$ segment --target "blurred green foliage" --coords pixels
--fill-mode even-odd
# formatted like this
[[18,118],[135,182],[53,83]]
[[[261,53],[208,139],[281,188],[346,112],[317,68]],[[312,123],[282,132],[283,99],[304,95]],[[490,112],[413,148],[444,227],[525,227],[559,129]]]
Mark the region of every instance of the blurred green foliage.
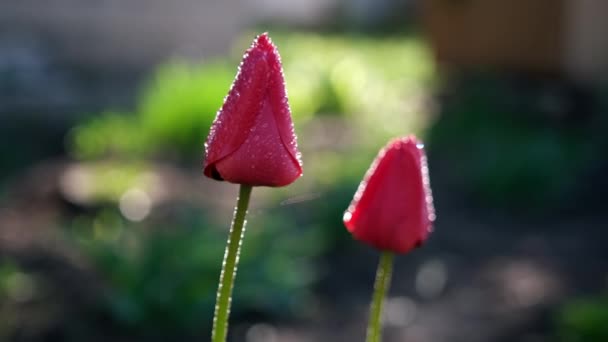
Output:
[[[379,142],[389,136],[400,135],[424,125],[417,111],[424,95],[423,85],[431,80],[433,70],[427,50],[420,40],[411,38],[369,38],[353,36],[322,36],[311,34],[278,33],[272,35],[281,52],[291,107],[296,125],[304,123],[316,115],[346,115],[367,129],[362,138],[380,136]],[[237,56],[231,61],[218,61],[200,65],[190,65],[184,62],[173,62],[160,67],[143,90],[133,113],[111,110],[103,113],[73,130],[71,137],[71,150],[76,157],[86,159],[115,156],[139,158],[158,154],[177,155],[190,160],[201,157],[208,130],[236,72]],[[252,35],[241,41],[237,50],[242,53]]]
[[440,118],[429,131],[428,140],[431,149],[446,166],[445,171],[440,170],[441,175],[453,184],[457,184],[484,201],[501,207],[554,208],[568,202],[568,198],[574,196],[584,177],[596,163],[602,146],[593,136],[594,125],[581,122],[569,123],[549,115],[539,105],[540,98],[535,98],[531,92],[517,93],[500,78],[483,75],[461,82],[442,107]]
[[[5,341],[12,341],[15,331],[21,326],[27,326],[27,324],[22,324],[22,317],[28,313],[35,310],[39,295],[44,289],[44,284],[41,278],[37,274],[24,270],[21,265],[9,258],[2,258],[0,264],[0,340]],[[32,318],[32,314],[28,323],[32,323],[37,318]],[[23,309],[23,303],[30,304],[27,308]]]
[[135,113],[128,113],[109,111],[105,113],[73,131],[74,153],[78,158],[93,158],[108,155],[115,155],[131,157],[140,157],[165,152],[179,153],[183,155],[201,155],[202,144],[217,110],[222,102],[233,76],[233,71],[225,64],[218,63],[210,65],[194,66],[183,63],[171,63],[160,68],[145,87],[139,100]]
[[593,298],[573,300],[563,306],[560,310],[557,317],[558,336],[558,340],[562,342],[593,342],[608,341],[608,297],[597,297]]
[[[99,310],[113,320],[113,324],[123,330],[139,336],[149,336],[155,340],[180,336],[195,336],[209,331],[225,241],[227,235],[226,224],[217,224],[201,213],[201,209],[180,205],[168,227],[160,227],[160,221],[150,225],[127,223],[116,210],[107,209],[92,217],[80,217],[74,220],[69,230],[72,239],[92,262],[102,280],[102,285],[106,290]],[[250,223],[242,254],[234,299],[233,313],[236,317],[249,313],[262,313],[267,316],[297,315],[309,298],[307,287],[316,278],[310,261],[320,250],[315,231],[290,229],[284,229],[291,221],[278,215],[271,216],[259,215]]]
[[146,191],[152,189],[155,185],[155,176],[149,172],[151,166],[144,161],[135,161],[127,162],[119,161],[106,160],[94,162],[84,163],[71,169],[64,180],[64,184],[70,184],[65,189],[66,195],[73,201],[83,204],[116,204],[122,196],[130,189],[137,188]]
[[[96,307],[89,309],[110,320],[114,335],[141,337],[151,341],[180,337],[185,339],[206,336],[211,318],[221,263],[229,222],[223,217],[220,221],[215,209],[206,206],[194,207],[188,202],[168,202],[154,208],[146,219],[139,223],[127,221],[118,209],[121,195],[135,187],[146,192],[154,192],[154,186],[145,182],[145,165],[106,162],[82,163],[89,182],[94,185],[87,201],[89,208],[96,208],[72,219],[67,230],[67,238],[85,258],[101,281],[96,285],[104,293]],[[296,183],[288,189],[255,189],[256,205],[250,212],[234,296],[233,317],[236,322],[243,317],[286,319],[309,314],[314,308],[311,291],[316,280],[323,275],[315,263],[329,252],[338,252],[353,246],[351,237],[342,226],[341,216],[371,158],[365,155],[350,159],[342,164],[328,166],[332,175],[343,175],[341,179],[331,178],[322,180],[316,185]],[[91,315],[73,324],[78,327],[92,326]],[[311,193],[311,187],[319,189]],[[109,187],[103,191],[103,184]]]

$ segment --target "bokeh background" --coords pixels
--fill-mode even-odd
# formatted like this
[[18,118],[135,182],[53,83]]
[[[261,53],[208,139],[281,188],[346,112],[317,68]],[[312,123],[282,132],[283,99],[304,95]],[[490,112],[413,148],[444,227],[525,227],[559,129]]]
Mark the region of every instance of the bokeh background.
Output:
[[203,146],[210,124],[228,89],[242,55],[256,34],[268,31],[282,54],[291,106],[305,166],[305,175],[290,187],[279,189],[255,188],[236,287],[231,326],[231,341],[257,342],[362,341],[378,252],[354,241],[341,225],[342,214],[373,157],[389,138],[414,133],[426,141],[438,219],[432,237],[424,247],[398,259],[386,314],[386,341],[430,342],[455,341],[608,341],[608,234],[606,205],[608,161],[608,5],[602,0],[291,0],[287,1],[135,0],[24,0],[0,2],[0,341],[207,341],[219,271],[237,187],[202,177]]

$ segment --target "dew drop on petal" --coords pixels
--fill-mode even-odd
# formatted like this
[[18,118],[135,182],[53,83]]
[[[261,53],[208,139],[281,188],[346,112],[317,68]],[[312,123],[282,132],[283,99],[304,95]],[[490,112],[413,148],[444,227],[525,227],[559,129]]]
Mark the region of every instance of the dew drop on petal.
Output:
[[348,220],[349,222],[352,217],[352,213],[350,211],[346,211],[343,216],[343,221],[347,222]]

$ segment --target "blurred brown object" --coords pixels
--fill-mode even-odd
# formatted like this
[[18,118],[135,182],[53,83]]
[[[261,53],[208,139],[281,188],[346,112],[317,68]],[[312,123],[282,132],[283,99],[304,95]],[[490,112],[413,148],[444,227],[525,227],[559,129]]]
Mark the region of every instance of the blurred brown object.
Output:
[[422,18],[424,26],[438,62],[441,66],[474,67],[492,67],[530,71],[554,73],[562,71],[563,63],[563,50],[565,26],[565,0],[423,0],[422,5]]

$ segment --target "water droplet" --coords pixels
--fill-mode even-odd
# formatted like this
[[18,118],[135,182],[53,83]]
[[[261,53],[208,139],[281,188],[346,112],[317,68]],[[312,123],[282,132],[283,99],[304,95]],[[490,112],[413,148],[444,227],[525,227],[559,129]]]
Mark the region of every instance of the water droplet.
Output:
[[352,216],[351,212],[348,211],[344,213],[343,217],[343,221],[350,221],[352,217]]

